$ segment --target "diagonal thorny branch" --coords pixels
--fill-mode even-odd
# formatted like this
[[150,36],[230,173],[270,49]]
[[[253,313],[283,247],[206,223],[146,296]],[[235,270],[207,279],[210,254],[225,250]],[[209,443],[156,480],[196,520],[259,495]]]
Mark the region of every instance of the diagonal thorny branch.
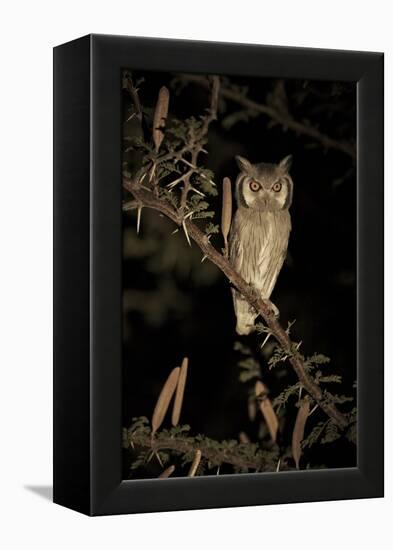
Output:
[[298,351],[286,332],[277,319],[266,302],[262,300],[254,288],[245,281],[233,268],[230,263],[210,242],[208,236],[204,233],[189,219],[184,220],[180,212],[176,210],[165,200],[155,197],[152,192],[141,187],[135,179],[123,177],[123,187],[132,194],[137,202],[145,207],[153,209],[163,214],[173,221],[178,227],[185,223],[188,234],[200,248],[203,254],[219,268],[231,283],[256,310],[264,319],[270,330],[286,354],[303,387],[313,398],[327,415],[332,418],[340,428],[345,428],[348,423],[346,418],[333,404],[326,401],[320,388],[307,373],[302,355]]

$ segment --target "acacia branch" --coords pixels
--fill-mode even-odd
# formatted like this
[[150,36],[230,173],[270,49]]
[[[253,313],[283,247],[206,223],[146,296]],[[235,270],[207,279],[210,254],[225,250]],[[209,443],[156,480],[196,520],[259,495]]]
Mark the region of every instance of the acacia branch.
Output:
[[209,440],[202,440],[197,442],[192,438],[181,436],[173,437],[160,435],[157,439],[153,438],[149,435],[136,431],[128,434],[128,440],[129,444],[140,446],[149,449],[155,453],[166,450],[174,451],[183,454],[194,454],[196,449],[200,449],[202,457],[214,465],[220,466],[223,463],[229,464],[241,470],[248,470],[263,471],[266,466],[266,457],[262,453],[257,451],[254,456],[244,456],[241,450],[241,445],[230,449],[226,449],[220,448],[220,443],[216,444],[218,448],[214,448]]
[[348,422],[345,416],[334,405],[325,400],[321,389],[307,373],[303,357],[298,351],[286,332],[282,327],[267,302],[262,299],[257,291],[242,278],[240,274],[235,271],[230,263],[217,249],[212,246],[207,235],[200,230],[190,219],[186,219],[166,201],[155,196],[151,191],[141,188],[137,179],[123,177],[123,185],[134,197],[137,202],[145,207],[153,209],[163,214],[173,221],[178,226],[185,225],[188,234],[199,247],[203,254],[218,267],[234,287],[238,290],[251,306],[262,316],[270,330],[288,357],[289,361],[304,389],[309,393],[324,412],[342,429],[346,427]]
[[141,104],[138,93],[138,89],[134,85],[130,73],[126,72],[123,79],[123,85],[130,95],[134,104],[135,114],[140,121],[142,121],[143,113]]
[[[235,90],[221,86],[220,92],[221,96],[242,106],[249,110],[257,113],[266,115],[277,123],[285,128],[289,128],[299,134],[307,136],[318,142],[327,149],[334,149],[342,152],[348,155],[354,160],[356,160],[356,149],[351,143],[337,140],[323,133],[311,125],[303,122],[298,121],[291,117],[288,112],[280,111],[269,105],[257,102]],[[189,82],[195,83],[207,89],[210,83],[203,76],[193,75],[185,75],[181,78]]]
[[[218,98],[220,83],[218,76],[211,76],[211,95],[210,106],[207,110],[207,114],[202,119],[202,124],[199,130],[191,132],[189,143],[189,149],[191,152],[191,165],[196,167],[198,159],[200,153],[203,149],[205,137],[207,135],[210,123],[217,119]],[[188,194],[191,188],[191,174],[189,173],[184,179],[184,186],[182,190],[180,208],[183,213],[186,206]]]

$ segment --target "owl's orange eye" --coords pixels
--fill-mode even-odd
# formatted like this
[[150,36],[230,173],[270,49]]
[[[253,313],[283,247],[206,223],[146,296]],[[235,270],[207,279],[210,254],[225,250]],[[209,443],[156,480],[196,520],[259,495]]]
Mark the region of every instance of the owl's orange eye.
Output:
[[272,188],[274,192],[280,192],[282,187],[282,184],[280,182],[276,182],[273,186]]
[[256,192],[260,189],[260,185],[255,181],[251,181],[250,185],[250,189],[254,192]]

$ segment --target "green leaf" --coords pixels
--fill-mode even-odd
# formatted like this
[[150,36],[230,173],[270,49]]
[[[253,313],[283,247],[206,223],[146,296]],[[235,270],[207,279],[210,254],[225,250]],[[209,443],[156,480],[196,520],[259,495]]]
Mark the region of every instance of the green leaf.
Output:
[[275,349],[272,355],[269,359],[268,361],[269,369],[271,369],[278,365],[277,364],[286,360],[288,356],[288,355],[282,348],[277,345],[276,345]]
[[214,225],[216,224],[209,223],[205,228],[205,232],[207,235],[220,233],[219,232],[220,230],[219,225]]
[[289,398],[295,395],[298,396],[301,385],[300,382],[298,382],[288,387],[279,394],[273,401],[273,407],[284,406],[285,406]]
[[357,423],[355,422],[349,426],[345,435],[349,442],[350,441],[352,443],[356,445],[357,443]]
[[198,212],[193,215],[193,219],[200,219],[213,218],[214,216],[214,212],[212,211],[201,211],[203,212]]
[[334,442],[335,441],[341,437],[341,434],[336,424],[331,420],[329,420],[326,425],[325,433],[321,440],[321,444],[325,444]]

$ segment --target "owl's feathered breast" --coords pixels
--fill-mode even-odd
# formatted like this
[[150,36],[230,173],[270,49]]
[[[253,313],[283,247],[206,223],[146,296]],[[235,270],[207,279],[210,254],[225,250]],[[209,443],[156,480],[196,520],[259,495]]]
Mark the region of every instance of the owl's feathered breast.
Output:
[[272,291],[286,255],[291,226],[290,215],[288,210],[262,212],[247,208],[238,208],[232,224],[230,236],[230,260],[234,268],[246,281],[259,289],[265,298],[269,298]]

